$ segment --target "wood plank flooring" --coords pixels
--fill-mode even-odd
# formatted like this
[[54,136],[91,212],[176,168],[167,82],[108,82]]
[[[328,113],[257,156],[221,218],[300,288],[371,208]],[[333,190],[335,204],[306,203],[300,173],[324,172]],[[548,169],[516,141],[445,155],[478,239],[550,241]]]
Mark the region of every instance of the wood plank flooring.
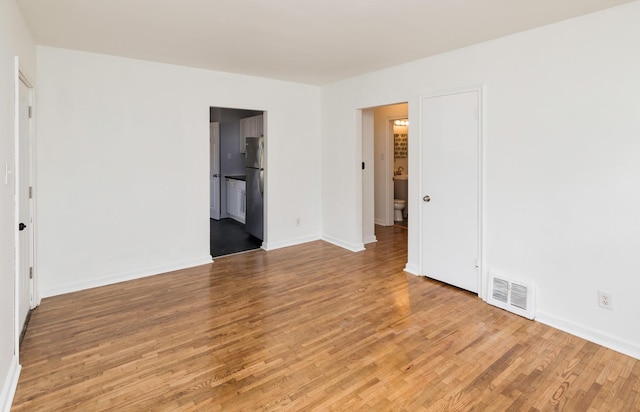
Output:
[[368,245],[366,252],[352,253],[321,241],[267,252],[262,250],[220,258],[210,265],[45,299],[32,316],[21,351],[22,371],[12,411],[145,411],[307,411],[443,411],[447,410],[536,411],[640,411],[640,361],[488,305],[473,295],[435,281],[410,275],[402,271],[406,261],[406,229],[398,227],[377,227],[378,243]]

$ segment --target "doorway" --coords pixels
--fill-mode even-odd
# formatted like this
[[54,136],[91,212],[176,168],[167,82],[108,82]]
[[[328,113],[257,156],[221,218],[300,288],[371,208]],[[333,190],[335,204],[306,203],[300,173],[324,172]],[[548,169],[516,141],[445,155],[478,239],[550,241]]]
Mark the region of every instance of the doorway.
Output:
[[[210,173],[209,180],[210,204],[210,251],[212,258],[253,250],[261,248],[266,234],[264,230],[264,202],[265,194],[264,185],[252,181],[251,173],[247,174],[246,161],[246,143],[260,138],[264,147],[266,117],[264,111],[217,107],[210,107]],[[247,192],[253,186],[261,188],[258,205],[254,193],[247,196]],[[264,177],[266,167],[261,163],[260,176]]]
[[[394,174],[398,167],[403,167],[404,174],[408,175],[408,149],[402,154],[403,158],[396,158],[394,142],[394,124],[396,120],[408,119],[408,103],[401,103],[372,108],[363,110],[363,117],[363,121],[371,121],[373,125],[369,128],[363,127],[363,158],[367,156],[365,151],[369,150],[372,152],[368,156],[373,167],[369,169],[374,177],[368,182],[363,179],[363,185],[369,184],[373,185],[373,212],[368,213],[373,216],[373,224],[384,226],[394,226],[394,210],[393,206],[394,194]],[[406,126],[404,130],[405,138],[405,143],[408,143],[408,130]],[[364,116],[365,112],[371,112],[371,120]],[[363,201],[363,208],[371,207]],[[366,216],[367,212],[362,214]]]
[[408,228],[409,199],[408,195],[409,171],[408,160],[408,139],[409,125],[408,118],[393,118],[389,120],[389,126],[388,138],[393,148],[393,196],[389,201],[393,206],[393,224],[401,227]]
[[[362,181],[362,191],[363,243],[370,243],[375,241],[374,231],[376,226],[394,226],[394,164],[395,160],[394,149],[394,138],[393,121],[403,119],[408,119],[408,102],[362,109],[362,157],[365,164]],[[409,154],[406,150],[406,156],[403,161],[408,162]],[[407,230],[406,226],[401,230]]]

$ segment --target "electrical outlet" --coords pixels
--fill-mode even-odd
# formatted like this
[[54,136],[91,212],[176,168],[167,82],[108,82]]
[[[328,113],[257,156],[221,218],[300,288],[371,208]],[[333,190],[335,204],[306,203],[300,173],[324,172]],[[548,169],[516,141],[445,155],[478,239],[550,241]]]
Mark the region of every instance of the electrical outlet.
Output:
[[611,310],[613,310],[613,296],[611,292],[598,291],[598,303],[599,307]]

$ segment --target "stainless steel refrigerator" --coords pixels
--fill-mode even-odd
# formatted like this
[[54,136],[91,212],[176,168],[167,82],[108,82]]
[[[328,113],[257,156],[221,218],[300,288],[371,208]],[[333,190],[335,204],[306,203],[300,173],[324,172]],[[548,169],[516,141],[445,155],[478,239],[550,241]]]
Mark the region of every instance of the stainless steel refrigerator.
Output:
[[263,241],[264,220],[263,222],[264,174],[264,137],[246,137],[246,157],[245,161],[246,181],[246,203],[245,230],[252,235]]

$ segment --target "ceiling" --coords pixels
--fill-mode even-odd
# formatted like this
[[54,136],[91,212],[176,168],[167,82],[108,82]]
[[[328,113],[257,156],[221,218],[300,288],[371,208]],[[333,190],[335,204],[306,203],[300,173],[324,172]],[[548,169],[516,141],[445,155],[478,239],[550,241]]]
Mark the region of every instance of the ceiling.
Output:
[[310,84],[322,85],[488,40],[629,2],[629,0],[279,0],[16,0],[38,44],[93,52]]

